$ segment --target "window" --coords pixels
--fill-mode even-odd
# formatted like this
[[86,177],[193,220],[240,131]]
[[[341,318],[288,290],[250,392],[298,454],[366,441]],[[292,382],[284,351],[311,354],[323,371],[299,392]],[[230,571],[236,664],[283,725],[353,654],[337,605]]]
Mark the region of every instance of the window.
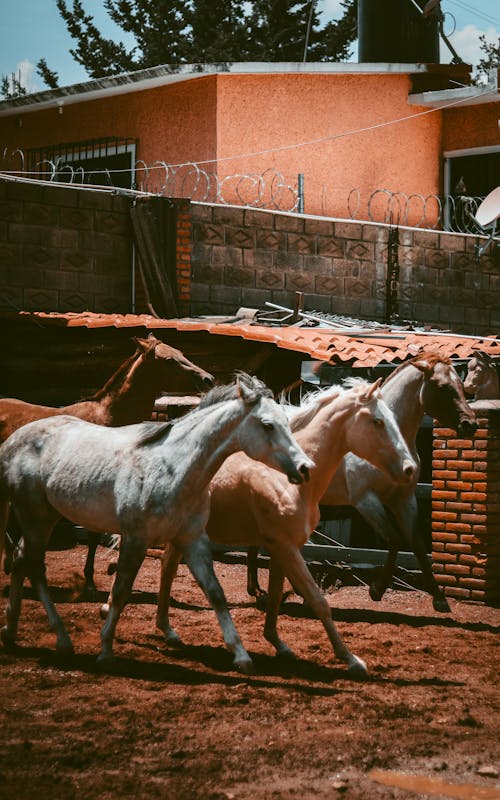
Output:
[[444,191],[446,199],[445,214],[445,229],[452,230],[477,233],[477,226],[471,218],[486,195],[500,184],[500,146],[495,146],[472,149],[444,152]]
[[28,170],[35,176],[62,183],[74,183],[129,188],[133,188],[137,141],[132,139],[106,138],[72,143],[65,143],[28,150]]

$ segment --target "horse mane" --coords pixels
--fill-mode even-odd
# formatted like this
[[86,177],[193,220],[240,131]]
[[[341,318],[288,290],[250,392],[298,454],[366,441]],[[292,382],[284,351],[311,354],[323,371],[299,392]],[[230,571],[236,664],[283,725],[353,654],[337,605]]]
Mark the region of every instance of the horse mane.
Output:
[[385,379],[383,383],[385,383],[391,379],[409,365],[417,366],[417,362],[424,360],[428,363],[430,368],[434,368],[437,363],[441,363],[450,365],[452,363],[450,358],[434,351],[423,352],[409,360],[406,360],[399,364]]
[[160,424],[156,424],[154,430],[146,432],[136,442],[136,447],[142,447],[156,442],[164,437],[168,436],[173,426],[191,417],[199,414],[201,410],[238,397],[238,384],[243,383],[250,394],[246,398],[246,402],[251,405],[256,403],[263,397],[273,398],[273,393],[264,383],[257,378],[246,373],[237,371],[235,380],[232,384],[216,386],[203,395],[198,406],[187,414],[177,419]]
[[170,420],[162,423],[152,422],[148,424],[155,427],[150,431],[146,431],[135,443],[136,447],[143,447],[153,443],[164,437],[166,438],[169,434],[173,426],[179,420]]
[[242,371],[237,371],[235,374],[235,381],[230,384],[217,386],[212,389],[202,396],[200,403],[193,413],[218,403],[227,401],[238,397],[238,388],[239,384],[243,384],[247,392],[246,402],[253,404],[257,403],[260,399],[265,397],[273,399],[273,393],[261,380]]
[[289,419],[290,428],[294,432],[301,430],[308,425],[322,407],[328,402],[341,394],[345,391],[343,387],[338,385],[334,385],[315,391],[309,392],[302,398],[300,406],[295,406],[289,403],[284,403],[284,409]]
[[79,402],[95,401],[99,401],[110,394],[112,389],[115,385],[123,382],[123,378],[128,374],[133,365],[139,357],[141,353],[146,354],[150,352],[156,346],[157,342],[150,341],[145,349],[137,345],[135,352],[126,360],[122,363],[104,385],[93,394],[87,397],[82,398]]

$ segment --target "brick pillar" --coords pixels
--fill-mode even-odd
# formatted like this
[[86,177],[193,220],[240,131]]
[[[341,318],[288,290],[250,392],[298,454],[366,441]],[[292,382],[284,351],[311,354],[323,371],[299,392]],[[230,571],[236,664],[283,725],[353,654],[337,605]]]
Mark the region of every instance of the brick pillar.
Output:
[[187,200],[176,200],[177,214],[176,251],[177,292],[179,316],[185,315],[186,316],[190,314],[191,289],[191,234],[192,236],[190,209],[190,202]]
[[473,439],[460,439],[453,430],[438,427],[434,429],[432,511],[433,572],[447,595],[460,599],[476,600],[491,604],[500,603],[500,400],[472,403],[480,425]]

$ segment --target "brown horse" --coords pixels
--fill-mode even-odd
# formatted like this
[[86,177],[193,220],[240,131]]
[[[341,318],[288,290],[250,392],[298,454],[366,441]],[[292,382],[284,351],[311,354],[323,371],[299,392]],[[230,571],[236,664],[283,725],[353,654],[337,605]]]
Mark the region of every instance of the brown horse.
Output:
[[[0,444],[19,428],[32,421],[59,415],[69,415],[108,427],[117,427],[140,422],[150,419],[155,400],[162,390],[179,391],[203,391],[211,387],[214,381],[213,376],[188,360],[182,352],[166,344],[152,334],[146,339],[135,338],[136,352],[126,359],[106,383],[93,396],[65,407],[53,407],[38,405],[11,398],[0,399]],[[87,591],[96,591],[93,577],[95,554],[101,535],[88,532],[89,549],[84,570]],[[5,564],[7,571],[11,560],[7,553]],[[12,523],[10,523],[10,535],[14,533]]]
[[464,390],[467,395],[473,396],[473,400],[494,399],[500,399],[500,375],[499,368],[500,362],[496,362],[486,352],[478,351],[474,355],[469,361],[467,367],[468,371],[464,383]]

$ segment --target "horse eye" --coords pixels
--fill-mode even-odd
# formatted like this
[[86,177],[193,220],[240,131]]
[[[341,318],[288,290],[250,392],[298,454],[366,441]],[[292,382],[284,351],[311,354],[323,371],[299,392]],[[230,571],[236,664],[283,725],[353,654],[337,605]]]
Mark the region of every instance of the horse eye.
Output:
[[384,423],[382,419],[380,418],[373,418],[373,421],[374,425],[379,426],[383,426]]
[[262,420],[262,424],[263,428],[270,431],[271,430],[273,430],[274,426],[274,425],[272,422],[264,420]]

